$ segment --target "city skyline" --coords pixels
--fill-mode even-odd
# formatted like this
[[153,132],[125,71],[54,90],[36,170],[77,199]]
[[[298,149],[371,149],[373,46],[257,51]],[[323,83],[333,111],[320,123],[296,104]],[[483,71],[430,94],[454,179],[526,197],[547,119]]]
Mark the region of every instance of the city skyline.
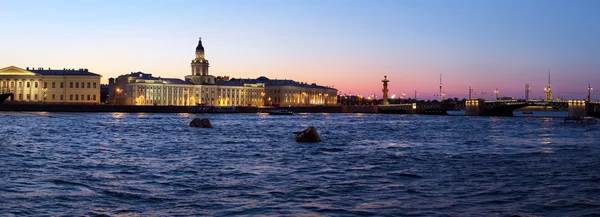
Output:
[[102,83],[107,83],[107,79],[131,72],[140,71],[162,77],[181,78],[190,74],[189,64],[197,38],[203,37],[213,75],[237,78],[256,78],[262,76],[277,79],[286,79],[332,86],[344,94],[381,95],[383,75],[389,79],[389,93],[399,98],[402,93],[412,98],[416,89],[419,99],[439,99],[439,75],[443,75],[443,89],[446,98],[468,98],[469,86],[474,89],[475,97],[494,98],[494,90],[498,88],[500,96],[524,97],[525,83],[532,87],[531,98],[544,98],[548,70],[551,70],[553,95],[571,99],[586,99],[588,83],[595,89],[592,99],[599,100],[600,79],[596,75],[600,70],[600,63],[594,59],[600,55],[600,28],[598,11],[600,3],[593,1],[459,1],[455,2],[433,1],[225,1],[218,2],[178,1],[165,2],[127,1],[80,2],[75,1],[0,1],[0,7],[5,9],[0,18],[7,21],[3,27],[5,34],[0,35],[0,42],[5,50],[0,59],[0,67],[88,68],[103,76]]

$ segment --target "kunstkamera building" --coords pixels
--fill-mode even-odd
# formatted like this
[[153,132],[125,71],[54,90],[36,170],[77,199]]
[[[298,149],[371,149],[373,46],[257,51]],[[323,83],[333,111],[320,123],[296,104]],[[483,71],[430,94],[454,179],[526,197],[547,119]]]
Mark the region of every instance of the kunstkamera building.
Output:
[[310,84],[291,80],[275,80],[264,77],[253,79],[243,79],[223,77],[216,77],[209,74],[209,62],[205,57],[205,51],[200,38],[196,48],[195,57],[191,63],[191,75],[185,76],[184,80],[175,78],[164,78],[141,72],[136,72],[109,79],[109,90],[108,103],[122,105],[153,105],[176,106],[193,106],[197,105],[216,106],[300,106],[333,105],[337,104],[337,90],[330,87],[318,85],[314,83]]

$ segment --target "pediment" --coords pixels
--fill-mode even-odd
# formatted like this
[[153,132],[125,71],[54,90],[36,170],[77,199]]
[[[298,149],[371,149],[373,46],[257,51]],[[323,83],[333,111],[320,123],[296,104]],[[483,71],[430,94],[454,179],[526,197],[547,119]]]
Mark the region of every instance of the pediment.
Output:
[[0,76],[5,75],[11,75],[28,76],[39,76],[40,74],[33,72],[20,68],[14,66],[10,66],[5,68],[0,69]]

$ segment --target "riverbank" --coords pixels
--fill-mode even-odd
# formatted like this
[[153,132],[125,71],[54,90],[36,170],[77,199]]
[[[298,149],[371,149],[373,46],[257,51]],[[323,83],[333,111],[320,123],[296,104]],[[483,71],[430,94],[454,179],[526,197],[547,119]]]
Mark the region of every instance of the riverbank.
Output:
[[[142,106],[120,105],[96,105],[74,104],[0,104],[0,111],[14,111],[37,112],[113,112],[136,113],[254,113],[276,108],[274,107],[247,107],[243,106],[231,107],[211,107],[215,109],[201,109],[208,107],[188,106]],[[310,107],[286,107],[284,108],[296,113],[341,113],[346,111],[340,106],[312,106]],[[372,113],[377,112],[374,109]]]

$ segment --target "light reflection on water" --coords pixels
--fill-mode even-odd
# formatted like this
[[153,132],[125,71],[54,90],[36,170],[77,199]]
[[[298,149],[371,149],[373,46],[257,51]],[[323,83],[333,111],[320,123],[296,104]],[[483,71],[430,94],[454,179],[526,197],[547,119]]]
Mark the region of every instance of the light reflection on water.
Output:
[[[296,114],[292,116],[271,116],[267,114],[203,114],[51,113],[0,113],[0,156],[0,205],[0,215],[110,215],[117,216],[155,215],[159,216],[186,215],[230,216],[235,215],[389,215],[393,216],[412,215],[430,216],[445,215],[564,215],[575,216],[599,213],[600,169],[597,126],[561,126],[558,119],[511,118],[501,117],[459,117],[369,114]],[[311,144],[295,143],[293,133],[309,126],[316,126],[324,142]],[[187,126],[194,117],[209,118],[213,125],[213,129],[191,128]]]

